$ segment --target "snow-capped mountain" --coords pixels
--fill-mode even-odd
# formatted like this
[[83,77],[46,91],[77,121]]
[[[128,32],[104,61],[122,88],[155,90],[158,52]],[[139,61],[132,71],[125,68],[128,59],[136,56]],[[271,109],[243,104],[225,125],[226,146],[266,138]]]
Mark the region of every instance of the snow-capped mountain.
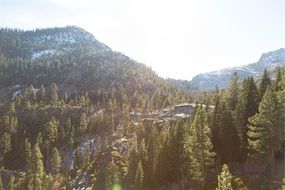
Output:
[[216,88],[217,85],[220,88],[225,88],[228,84],[229,81],[231,77],[234,72],[238,72],[237,73],[241,79],[247,77],[252,76],[254,77],[260,75],[266,67],[269,70],[273,69],[278,66],[285,65],[285,48],[280,48],[280,49],[266,53],[263,53],[259,60],[255,63],[250,64],[237,67],[226,68],[224,69],[200,74],[194,77],[190,83],[191,88],[193,88],[203,90],[212,90]]
[[105,51],[111,51],[111,49],[106,45],[100,42],[90,33],[81,28],[74,26],[69,26],[59,28],[61,27],[43,29],[39,29],[31,31],[25,31],[9,29],[0,29],[0,36],[3,36],[0,40],[0,54],[1,52],[8,58],[13,58],[18,57],[28,59],[33,59],[46,58],[59,55],[66,54],[79,50],[87,53],[91,52],[93,53]]

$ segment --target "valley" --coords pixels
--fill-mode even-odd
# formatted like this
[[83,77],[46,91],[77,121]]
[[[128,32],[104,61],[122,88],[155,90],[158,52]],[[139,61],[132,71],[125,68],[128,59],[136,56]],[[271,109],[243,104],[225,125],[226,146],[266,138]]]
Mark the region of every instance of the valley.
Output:
[[279,189],[284,186],[284,138],[285,54],[284,48],[263,54],[257,63],[198,75],[191,82],[186,81],[162,78],[146,65],[138,62],[98,41],[92,34],[77,26],[68,26],[27,31],[15,29],[0,29],[0,189],[19,190],[57,190],[89,190],[93,189],[120,190],[146,190],[163,189],[167,190],[206,189],[226,190],[235,189]]

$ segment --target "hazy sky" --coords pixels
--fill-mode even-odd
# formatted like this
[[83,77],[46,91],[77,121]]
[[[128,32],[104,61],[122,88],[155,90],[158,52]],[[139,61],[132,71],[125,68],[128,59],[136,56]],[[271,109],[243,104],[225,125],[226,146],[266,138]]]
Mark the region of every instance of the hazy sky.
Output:
[[185,79],[190,79],[196,74],[230,66],[241,65],[256,61],[262,53],[280,48],[285,46],[285,0],[0,0],[0,26],[27,29],[72,25],[80,26],[93,34],[100,41],[106,44],[114,50],[119,51],[140,62],[152,67],[160,76]]

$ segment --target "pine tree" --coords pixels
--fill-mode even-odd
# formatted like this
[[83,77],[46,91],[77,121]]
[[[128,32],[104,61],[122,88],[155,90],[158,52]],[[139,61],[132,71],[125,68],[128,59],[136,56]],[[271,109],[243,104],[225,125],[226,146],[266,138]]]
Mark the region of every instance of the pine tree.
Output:
[[[186,129],[185,121],[182,120],[184,119],[178,119],[175,123],[173,127],[171,127],[169,133],[167,137],[166,148],[167,161],[169,165],[169,172],[167,177],[168,179],[167,183],[175,183],[179,180],[181,182],[180,187],[182,190],[184,183],[184,166],[189,164],[185,162],[184,161],[184,155],[188,153],[187,148],[185,150],[184,144],[185,146],[185,132],[186,134],[185,127]],[[147,174],[145,171],[145,181],[147,178]]]
[[121,182],[120,176],[118,170],[117,166],[116,165],[113,160],[108,164],[108,165],[106,169],[106,178],[105,182],[106,180],[105,189],[107,190],[111,190],[115,189],[116,186],[120,186]]
[[56,84],[54,82],[51,86],[51,97],[50,95],[51,99],[51,102],[55,104],[56,104],[56,103],[58,100],[58,92],[57,94],[58,89]]
[[234,127],[232,113],[229,107],[223,102],[221,102],[220,109],[220,114],[221,114],[219,119],[218,124],[220,127],[220,143],[221,152],[220,150],[221,161],[224,163],[228,163],[226,162],[238,160],[239,156],[240,156],[239,152],[240,152],[239,148],[240,146],[238,133],[235,126]]
[[45,174],[43,175],[42,190],[50,190],[50,184],[51,178],[50,180],[51,177],[49,175]]
[[233,190],[232,185],[232,175],[229,170],[228,166],[225,164],[224,164],[220,175],[218,175],[218,188],[217,186],[216,190]]
[[236,106],[238,98],[238,75],[235,71],[232,76],[231,80],[229,84],[229,87],[227,89],[227,103],[231,110],[234,110]]
[[84,113],[83,113],[80,118],[80,127],[79,125],[80,134],[84,134],[87,130],[88,128],[88,124],[87,115]]
[[259,99],[259,93],[258,93],[256,85],[253,79],[254,78],[248,78],[243,81],[241,91],[238,97],[238,101],[236,107],[236,108],[233,113],[234,124],[237,131],[238,132],[240,148],[239,156],[238,160],[244,160],[247,158],[248,150],[248,138],[247,134],[248,130],[247,126],[248,124],[248,118],[252,116],[258,111]]
[[[155,188],[156,182],[155,178],[157,162],[158,152],[158,134],[156,129],[155,124],[154,124],[151,129],[147,145],[147,153],[146,151],[147,157],[146,155],[147,159],[145,165],[145,183],[151,188]],[[137,158],[136,166],[137,166],[139,161]]]
[[247,186],[245,185],[241,178],[237,177],[236,177],[233,182],[233,189],[244,190],[248,190]]
[[33,85],[31,85],[25,89],[24,93],[24,97],[26,101],[28,100],[34,102],[36,98],[34,86],[33,88]]
[[27,138],[26,138],[24,142],[24,153],[25,159],[26,169],[27,173],[30,173],[32,169],[32,162],[31,157],[32,159],[32,154],[31,145]]
[[46,100],[46,93],[45,88],[42,84],[40,89],[39,96],[39,100],[43,102],[47,101]]
[[143,186],[143,180],[144,176],[143,171],[142,162],[140,161],[138,165],[137,172],[136,170],[135,183],[135,189],[138,190],[142,190]]
[[32,155],[32,159],[33,163],[32,168],[32,177],[30,182],[29,182],[31,189],[37,190],[41,190],[42,189],[42,185],[44,173],[43,158],[38,144],[35,144],[33,148]]
[[280,116],[279,117],[280,112],[276,95],[271,87],[268,87],[265,93],[262,101],[259,106],[259,112],[249,119],[250,124],[248,126],[249,130],[248,133],[250,153],[252,157],[265,157],[269,159],[271,171],[274,167],[274,154],[280,147],[281,143],[281,139],[279,138],[280,128],[278,127],[278,123]]
[[264,94],[266,91],[268,85],[271,85],[271,80],[269,76],[269,73],[268,73],[266,68],[265,68],[262,76],[259,88],[260,95],[261,99],[263,98]]
[[46,149],[46,151],[50,151],[51,147],[56,145],[56,143],[58,135],[58,125],[56,120],[53,116],[49,122],[45,124],[44,139],[45,139],[44,142]]
[[274,83],[274,87],[275,91],[276,92],[281,90],[281,87],[279,83],[282,81],[282,77],[281,68],[279,67],[277,67],[277,70],[276,79]]
[[139,159],[139,153],[137,147],[137,143],[136,136],[135,136],[132,138],[133,144],[130,149],[128,155],[128,166],[127,183],[128,189],[134,189],[135,184],[134,180],[135,178],[138,165]]
[[220,93],[218,88],[217,87],[213,98],[214,103],[214,107],[213,114],[211,121],[211,128],[212,134],[213,150],[217,153],[217,157],[219,157],[220,149],[221,145],[220,138],[221,140],[220,133],[220,127],[219,123],[222,113],[221,114],[220,101]]
[[11,114],[15,114],[16,113],[15,102],[13,102],[10,104],[9,111],[8,113]]
[[11,177],[10,175],[10,179],[8,185],[8,190],[14,190],[15,189],[14,186],[15,177],[12,175]]
[[189,162],[191,178],[195,181],[197,181],[201,183],[202,190],[203,189],[205,189],[205,182],[207,175],[208,170],[214,163],[214,159],[215,153],[211,151],[213,147],[211,141],[211,133],[206,120],[206,116],[205,112],[202,107],[199,107],[196,114],[193,122],[190,128],[188,135],[189,135],[187,140],[185,144],[185,149],[189,150],[189,152],[190,164]]
[[246,102],[245,100],[246,114],[246,118],[248,118],[254,115],[258,110],[259,103],[261,99],[258,92],[257,87],[254,81],[253,77],[251,77],[250,79],[249,77],[247,87],[245,94]]
[[5,154],[10,151],[11,151],[11,138],[10,134],[9,134],[5,132],[2,136],[1,139],[1,146],[0,144],[1,148],[1,152],[4,154]]
[[51,166],[52,168],[52,172],[54,175],[58,175],[60,171],[61,164],[61,160],[62,161],[59,153],[56,147],[54,147],[52,151],[52,162]]

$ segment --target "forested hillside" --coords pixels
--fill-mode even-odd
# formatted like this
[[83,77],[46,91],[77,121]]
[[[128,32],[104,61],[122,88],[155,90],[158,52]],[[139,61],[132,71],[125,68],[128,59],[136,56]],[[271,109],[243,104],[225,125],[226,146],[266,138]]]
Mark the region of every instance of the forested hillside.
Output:
[[242,189],[284,189],[284,148],[285,68],[281,67],[272,72],[265,71],[256,82],[252,77],[240,80],[237,73],[233,73],[229,86],[223,90],[216,89],[213,93],[196,94],[187,92],[156,75],[151,69],[117,52],[113,52],[110,48],[98,41],[89,33],[77,27],[67,27],[28,31],[5,29],[0,30],[0,188],[12,190],[83,189],[131,190],[166,189],[215,189],[219,190]]

